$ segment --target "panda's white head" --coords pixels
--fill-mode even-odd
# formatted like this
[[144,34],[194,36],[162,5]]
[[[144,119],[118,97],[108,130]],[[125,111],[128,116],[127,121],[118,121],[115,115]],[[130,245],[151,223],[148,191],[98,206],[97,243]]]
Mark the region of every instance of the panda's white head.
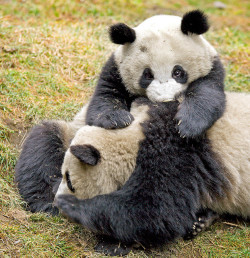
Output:
[[61,170],[62,175],[62,179],[55,197],[62,194],[70,194],[74,195],[78,198],[83,199],[90,198],[96,195],[101,194],[108,193],[115,190],[124,184],[134,169],[139,148],[140,141],[144,139],[144,135],[141,123],[148,120],[148,105],[134,102],[131,107],[131,113],[134,119],[130,126],[117,130],[107,130],[100,127],[84,125],[76,133],[70,144],[68,149],[65,154]]
[[207,31],[209,27],[206,16],[200,10],[196,10],[185,14],[182,18],[177,16],[165,15],[160,15],[154,16],[146,20],[136,27],[132,28],[122,23],[116,24],[110,27],[110,37],[112,42],[120,45],[114,54],[117,65],[123,81],[129,91],[134,94],[145,95],[152,101],[165,101],[173,99],[175,95],[185,89],[189,83],[208,74],[212,68],[214,59],[217,55],[216,50],[200,35]]

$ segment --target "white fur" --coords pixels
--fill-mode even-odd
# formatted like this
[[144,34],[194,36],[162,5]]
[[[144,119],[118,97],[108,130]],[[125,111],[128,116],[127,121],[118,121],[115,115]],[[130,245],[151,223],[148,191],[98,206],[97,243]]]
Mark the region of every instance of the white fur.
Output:
[[146,94],[151,101],[160,102],[168,101],[173,100],[176,94],[177,93],[182,91],[188,86],[185,84],[186,85],[178,83],[173,79],[170,79],[164,83],[159,82],[161,81],[155,80],[150,84],[146,90]]
[[205,205],[219,213],[229,212],[228,213],[250,218],[250,94],[242,93],[227,93],[227,102],[226,111],[222,118],[218,120],[212,128],[208,132],[208,136],[211,141],[213,150],[218,156],[224,166],[225,174],[231,183],[232,188],[227,191],[227,196],[214,202],[208,199]]
[[[170,83],[172,78],[172,70],[175,65],[181,65],[188,74],[188,80],[185,86],[189,83],[208,74],[211,70],[213,61],[217,54],[214,48],[205,40],[203,36],[194,34],[190,35],[183,34],[180,28],[181,24],[181,18],[177,16],[165,15],[158,15],[147,19],[134,29],[136,33],[136,40],[132,43],[128,43],[119,47],[115,52],[115,59],[124,83],[131,93],[142,95],[147,95],[150,100],[155,101],[155,97],[150,89],[147,92],[139,86],[139,80],[144,69],[148,67],[153,71],[155,80],[151,83],[157,86],[157,92],[161,84],[163,88],[170,87],[172,92],[170,97],[166,97],[172,99],[175,93],[179,93],[180,87],[174,86]],[[165,88],[163,91],[166,92]]]
[[57,124],[61,130],[59,131],[63,133],[62,139],[64,148],[66,149],[69,147],[70,143],[70,141],[74,138],[77,131],[87,123],[85,123],[86,111],[87,113],[88,104],[86,104],[77,114],[71,122],[67,122],[63,120],[53,120],[51,121]]
[[123,185],[131,174],[134,169],[140,140],[144,139],[144,135],[141,128],[140,123],[147,119],[147,114],[148,106],[140,106],[132,105],[131,112],[134,117],[134,120],[130,126],[122,129],[112,130],[107,130],[99,127],[91,126],[85,126],[80,129],[72,141],[70,146],[87,144],[95,147],[101,153],[101,160],[95,167],[81,162],[68,150],[65,155],[64,161],[62,167],[62,172],[63,178],[58,190],[57,195],[62,194],[74,194],[68,189],[65,174],[68,171],[72,185],[75,189],[75,195],[79,198],[83,199],[92,197],[98,194],[108,193]]

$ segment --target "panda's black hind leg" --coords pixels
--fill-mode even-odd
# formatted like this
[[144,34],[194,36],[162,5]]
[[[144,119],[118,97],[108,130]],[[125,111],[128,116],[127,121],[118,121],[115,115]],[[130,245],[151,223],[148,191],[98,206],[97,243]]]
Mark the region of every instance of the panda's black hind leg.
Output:
[[20,156],[15,168],[16,173],[15,178],[19,192],[23,199],[26,201],[28,209],[33,212],[45,212],[54,215],[58,215],[58,208],[53,206],[54,197],[62,178],[61,169],[65,152],[63,134],[63,130],[60,124],[55,121],[47,121],[34,127],[29,134],[24,143],[22,149]]
[[196,215],[197,219],[193,224],[193,227],[187,233],[183,238],[185,240],[193,239],[195,237],[200,233],[210,226],[218,217],[218,214],[215,212],[209,209],[200,209]]
[[132,249],[132,244],[128,244],[120,243],[119,241],[107,236],[98,236],[98,242],[94,249],[95,249],[96,252],[101,253],[108,256],[124,256],[128,254]]

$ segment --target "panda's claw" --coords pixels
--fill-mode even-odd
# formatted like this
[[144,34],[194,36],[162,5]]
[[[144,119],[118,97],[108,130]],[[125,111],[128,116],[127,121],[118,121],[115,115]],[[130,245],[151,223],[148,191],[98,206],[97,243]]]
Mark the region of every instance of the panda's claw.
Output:
[[[196,114],[194,109],[192,113],[188,108],[180,108],[175,117],[175,118],[178,122],[177,123],[177,129],[182,137],[184,134],[187,138],[191,138],[200,136],[207,128],[207,122],[208,124],[207,118],[201,118],[197,115]],[[181,107],[183,106],[182,104]]]
[[212,224],[212,223],[218,216],[214,211],[207,209],[206,210],[202,210],[197,214],[198,216],[197,221],[194,222],[192,227],[183,238],[186,240],[192,239],[193,238],[203,231]]
[[126,127],[131,124],[134,119],[134,118],[128,111],[124,110],[116,110],[114,111],[103,113],[99,116],[93,124],[93,125],[107,129],[115,129],[122,128]]

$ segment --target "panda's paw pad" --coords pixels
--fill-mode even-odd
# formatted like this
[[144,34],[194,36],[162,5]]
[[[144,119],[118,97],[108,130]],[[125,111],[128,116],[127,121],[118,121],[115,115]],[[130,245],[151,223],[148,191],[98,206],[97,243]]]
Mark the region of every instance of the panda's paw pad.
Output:
[[187,233],[184,237],[185,240],[189,240],[194,238],[200,233],[206,229],[206,222],[203,218],[199,217],[197,221],[195,222],[194,223],[191,230]]
[[117,110],[107,113],[103,114],[98,120],[98,125],[106,129],[113,129],[122,128],[126,127],[131,124],[134,119],[134,117],[128,111],[124,110]]
[[195,236],[197,235],[205,229],[205,225],[206,223],[202,218],[198,218],[198,221],[196,222],[194,222],[193,226],[193,230],[192,234]]

